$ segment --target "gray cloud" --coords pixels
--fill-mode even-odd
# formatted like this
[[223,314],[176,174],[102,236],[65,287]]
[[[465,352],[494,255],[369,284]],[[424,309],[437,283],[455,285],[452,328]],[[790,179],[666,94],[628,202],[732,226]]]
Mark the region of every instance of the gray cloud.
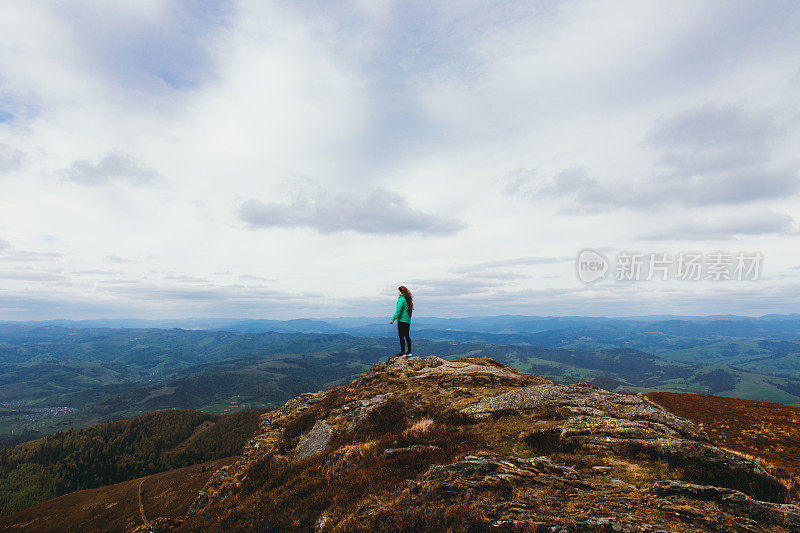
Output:
[[532,277],[529,275],[521,274],[516,272],[491,270],[487,270],[483,271],[478,271],[465,273],[465,276],[471,278],[504,280],[521,279]]
[[[183,289],[140,284],[132,281],[104,286],[94,286],[101,291],[122,298],[98,299],[96,293],[80,295],[60,292],[51,285],[44,286],[41,290],[16,290],[0,291],[0,319],[11,319],[16,320],[52,318],[102,318],[128,316],[147,318],[170,316],[175,318],[195,315],[236,317],[255,316],[276,316],[281,312],[287,318],[319,309],[319,295],[311,293],[289,293],[228,287]],[[157,304],[159,310],[154,315],[154,308]]]
[[121,257],[121,256],[115,254],[111,254],[106,256],[107,260],[114,263],[121,264],[135,263],[136,261]]
[[639,240],[726,240],[738,236],[772,234],[770,233],[784,234],[797,233],[792,216],[765,210],[753,213],[735,213],[724,217],[714,218],[701,218],[696,217],[689,221],[683,222],[670,227],[653,231],[639,236]]
[[0,319],[14,319],[18,320],[51,318],[56,317],[73,318],[84,318],[88,316],[99,317],[107,317],[131,312],[130,306],[106,303],[94,298],[68,297],[50,292],[35,294],[27,292],[6,292],[0,293]]
[[60,275],[40,272],[0,272],[0,279],[11,280],[36,281],[66,281],[65,277]]
[[503,190],[507,195],[524,197],[534,200],[541,197],[555,197],[562,196],[572,193],[581,193],[591,197],[586,189],[591,189],[593,193],[598,193],[601,189],[597,181],[589,177],[583,167],[576,167],[562,171],[551,180],[540,177],[536,169],[526,168],[519,168],[507,174]]
[[0,143],[0,173],[13,171],[17,170],[21,167],[24,160],[24,153],[21,151],[7,144]]
[[510,313],[537,314],[553,316],[558,315],[587,315],[587,309],[591,309],[592,316],[630,316],[666,313],[704,315],[716,313],[720,310],[730,310],[730,301],[743,302],[742,309],[751,314],[762,312],[771,312],[776,309],[780,312],[790,312],[800,293],[800,286],[785,284],[778,286],[767,286],[764,282],[757,285],[746,283],[724,285],[718,284],[712,288],[702,289],[694,288],[678,289],[655,293],[644,292],[635,287],[626,287],[620,283],[599,287],[588,287],[561,289],[525,289],[514,291],[501,291],[481,297],[481,301],[491,308],[494,314],[504,310]]
[[[238,278],[243,280],[264,281],[277,281],[277,278],[268,278],[260,276],[247,274],[243,274],[238,276]],[[229,272],[226,274],[230,274]]]
[[718,107],[707,105],[675,116],[662,122],[651,131],[648,141],[661,152],[659,161],[665,172],[660,178],[665,180],[662,190],[655,189],[658,194],[669,193],[672,202],[685,195],[685,203],[697,205],[728,204],[743,203],[760,199],[779,198],[797,193],[800,188],[800,178],[797,161],[778,163],[773,161],[773,150],[785,131],[775,118],[767,114],[748,113],[733,107]]
[[557,257],[525,256],[521,257],[465,265],[451,269],[451,272],[460,276],[445,278],[425,278],[408,280],[406,283],[412,291],[418,290],[428,298],[436,298],[445,297],[450,298],[480,294],[482,304],[486,295],[514,284],[516,280],[528,278],[532,276],[506,270],[497,270],[506,267],[551,264],[574,260],[572,257]]
[[205,283],[209,282],[209,279],[185,275],[169,275],[164,277],[165,279],[187,283]]
[[[800,292],[800,285],[757,283],[718,284],[703,290],[694,287],[663,292],[652,292],[621,284],[573,288],[527,289],[481,293],[480,298],[471,298],[470,293],[430,294],[421,290],[417,296],[420,316],[439,316],[496,315],[502,313],[548,316],[566,315],[627,316],[670,313],[674,314],[703,315],[732,312],[731,302],[740,302],[741,314],[751,314],[795,311]],[[24,291],[0,291],[0,319],[18,320],[51,318],[55,316],[66,318],[132,317],[153,318],[154,301],[160,301],[159,316],[181,317],[201,315],[211,317],[275,316],[279,313],[288,313],[284,317],[309,316],[308,311],[319,311],[319,306],[310,295],[296,295],[266,291],[241,291],[233,287],[224,287],[217,290],[181,291],[173,295],[169,289],[146,286],[137,288],[132,285],[106,288],[108,292],[130,297],[127,301],[99,299],[94,295],[86,296],[62,294],[48,289],[38,292]],[[351,309],[355,312],[382,314],[394,301],[385,297],[360,297],[356,299],[336,300],[338,309]],[[455,296],[463,296],[458,302],[458,308],[453,307]],[[164,296],[178,296],[167,301]]]
[[568,168],[549,179],[540,176],[535,169],[521,168],[511,172],[506,177],[503,190],[506,194],[535,200],[554,197],[571,199],[579,206],[597,211],[619,208],[648,209],[669,204],[693,206],[728,205],[741,204],[793,195],[800,191],[800,167],[797,161],[786,162],[774,161],[773,148],[780,141],[783,130],[771,115],[748,114],[733,107],[715,107],[706,105],[664,120],[655,126],[646,139],[657,150],[660,173],[642,183],[630,183],[601,181],[593,177],[582,167]]
[[572,260],[572,257],[552,257],[530,256],[523,257],[463,265],[452,269],[451,272],[463,274],[466,273],[474,273],[491,269],[518,266],[526,266],[548,264],[557,263]]
[[[505,284],[496,280],[477,279],[467,278],[432,278],[430,279],[412,279],[404,283],[413,292],[417,290],[424,294],[425,298],[446,296],[449,297],[482,293]],[[392,290],[396,290],[393,285]]]
[[52,260],[61,257],[63,254],[56,252],[42,252],[10,249],[0,255],[0,260],[16,261],[25,262],[47,260]]
[[238,286],[207,286],[203,287],[191,286],[165,286],[153,284],[145,284],[138,286],[120,287],[108,287],[109,292],[135,300],[174,301],[250,301],[267,300],[297,304],[311,304],[311,300],[315,298],[322,298],[321,294],[312,292],[294,293],[279,290],[259,289]]
[[236,11],[226,2],[210,5],[177,2],[160,6],[159,16],[149,16],[139,10],[123,11],[112,5],[101,4],[91,7],[79,4],[62,4],[55,9],[56,16],[63,21],[63,30],[71,35],[79,53],[93,66],[93,72],[114,81],[116,89],[128,99],[138,102],[144,100],[149,105],[166,92],[177,90],[190,90],[209,78],[213,71],[213,61],[205,41],[230,22],[229,16]]
[[85,185],[100,185],[116,181],[126,181],[134,185],[146,185],[154,182],[161,176],[155,171],[145,167],[132,155],[120,152],[111,152],[95,163],[87,160],[79,160],[74,162],[72,166],[61,172],[63,179]]
[[406,233],[451,234],[465,227],[461,223],[438,216],[413,209],[403,197],[391,191],[376,189],[364,194],[335,194],[319,189],[315,192],[299,196],[288,204],[266,203],[256,199],[250,199],[241,204],[238,217],[252,228],[277,227],[311,227],[323,233],[350,231],[368,234],[401,234]]
[[105,284],[124,285],[141,284],[142,282],[141,280],[121,279],[106,279],[99,282]]
[[0,251],[1,251],[10,247],[10,243],[7,241],[3,239],[0,239]]
[[722,167],[736,167],[763,160],[769,156],[774,140],[780,135],[781,130],[773,118],[767,115],[746,114],[737,108],[705,105],[661,121],[649,134],[648,139],[651,144],[662,151],[661,161],[665,166],[696,171],[713,170]]

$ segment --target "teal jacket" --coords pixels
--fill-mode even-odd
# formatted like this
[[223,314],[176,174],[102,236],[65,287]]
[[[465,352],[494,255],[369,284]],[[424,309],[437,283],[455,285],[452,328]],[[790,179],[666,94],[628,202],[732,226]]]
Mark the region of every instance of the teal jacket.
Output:
[[396,307],[396,311],[391,321],[397,320],[399,322],[403,322],[410,323],[411,319],[412,311],[409,309],[408,304],[404,296],[399,296]]

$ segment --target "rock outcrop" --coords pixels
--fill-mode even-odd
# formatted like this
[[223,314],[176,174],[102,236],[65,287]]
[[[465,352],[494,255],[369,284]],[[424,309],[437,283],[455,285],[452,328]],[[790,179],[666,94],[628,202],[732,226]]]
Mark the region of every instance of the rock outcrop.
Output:
[[333,427],[324,420],[318,420],[310,431],[302,437],[295,450],[293,458],[297,460],[321,453],[327,449],[330,443],[331,438],[333,434]]
[[556,385],[485,358],[466,358],[450,361],[435,357],[394,357],[379,363],[352,383],[300,396],[264,416],[260,428],[235,464],[214,474],[198,497],[183,524],[166,523],[162,530],[253,529],[339,531],[463,530],[540,531],[787,531],[800,529],[800,512],[793,487],[780,469],[714,446],[702,429],[636,394],[620,395],[584,384]]
[[593,428],[604,434],[625,432],[627,431],[642,432],[646,435],[654,433],[660,436],[681,437],[708,442],[708,437],[704,431],[685,419],[679,418],[639,395],[622,395],[603,390],[587,384],[574,385],[554,385],[530,387],[512,391],[503,394],[483,398],[478,402],[463,409],[462,412],[476,416],[483,416],[497,412],[542,409],[556,410],[560,409],[571,414],[570,425],[594,433]]

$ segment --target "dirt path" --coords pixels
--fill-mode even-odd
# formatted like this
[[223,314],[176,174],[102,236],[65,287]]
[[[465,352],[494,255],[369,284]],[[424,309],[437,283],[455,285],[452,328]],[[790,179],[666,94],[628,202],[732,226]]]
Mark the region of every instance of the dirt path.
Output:
[[142,498],[142,484],[150,477],[144,478],[139,482],[138,489],[138,501],[139,511],[144,525],[147,526],[150,524],[146,516]]
[[110,531],[129,531],[148,522],[152,527],[154,517],[182,518],[213,472],[226,465],[232,464],[237,457],[231,457],[147,476],[144,481],[140,478],[98,488],[78,491],[49,500],[5,516],[0,516],[0,531],[48,533],[78,532],[85,533],[106,533]]

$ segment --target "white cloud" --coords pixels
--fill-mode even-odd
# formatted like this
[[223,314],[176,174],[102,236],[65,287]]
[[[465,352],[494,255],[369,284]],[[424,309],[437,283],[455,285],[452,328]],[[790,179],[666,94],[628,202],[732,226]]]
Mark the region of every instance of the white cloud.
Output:
[[[578,285],[566,258],[585,248],[636,249],[645,235],[669,252],[691,239],[736,239],[737,248],[763,250],[775,275],[796,265],[796,222],[790,215],[798,211],[799,76],[794,50],[800,49],[796,10],[782,4],[690,2],[666,6],[648,2],[507,2],[500,7],[468,2],[426,4],[358,2],[329,6],[324,14],[305,4],[237,0],[222,4],[165,2],[59,4],[15,1],[4,4],[0,27],[0,233],[10,242],[0,252],[4,265],[60,267],[65,280],[1,279],[3,317],[216,314],[266,316],[361,314],[393,304],[385,289],[402,280],[418,280],[419,313],[519,312],[605,314],[614,310],[687,305],[719,312],[746,312],[756,299],[739,298],[734,288],[713,298],[699,288],[635,291]],[[793,293],[774,285],[758,306],[784,308]]]

